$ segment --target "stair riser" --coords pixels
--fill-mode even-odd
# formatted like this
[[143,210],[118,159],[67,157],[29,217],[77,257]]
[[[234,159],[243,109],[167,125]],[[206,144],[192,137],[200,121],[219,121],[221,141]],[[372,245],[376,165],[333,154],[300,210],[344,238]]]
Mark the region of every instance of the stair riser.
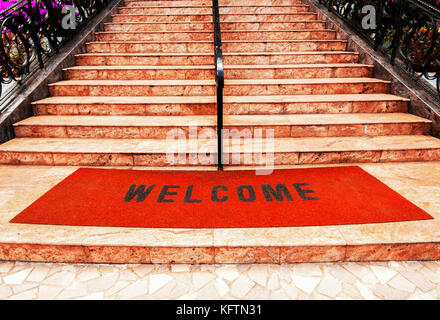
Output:
[[[255,126],[251,125],[245,126],[231,126],[225,125],[224,128],[230,130],[236,129],[240,131],[246,129],[253,133],[255,129],[274,130],[274,137],[279,138],[296,137],[294,138],[311,137],[333,137],[366,136],[403,135],[428,135],[430,128],[430,124],[420,123],[395,123],[391,124],[387,123],[383,124],[354,124],[332,125],[273,125]],[[108,127],[98,126],[44,126],[20,125],[15,127],[15,133],[17,137],[64,138],[100,138],[123,139],[166,139],[171,130],[178,128],[189,137],[189,127],[185,126],[162,127],[158,126],[147,126],[143,127],[133,126],[114,126]],[[216,126],[204,126],[202,125],[196,128],[198,133],[205,128],[209,128],[214,131]]]
[[[180,56],[151,56],[147,57],[137,56],[102,56],[82,55],[77,57],[76,61],[77,65],[82,66],[92,65],[93,66],[109,66],[158,65],[168,66],[172,65],[176,66],[189,65],[212,65],[214,56],[209,54],[201,56],[196,55]],[[231,65],[264,65],[287,64],[298,64],[309,63],[313,64],[332,63],[356,63],[358,60],[358,55],[354,54],[314,54],[310,55],[306,54],[302,55],[297,54],[291,55],[271,55],[244,55],[240,56],[234,55],[223,55],[223,61],[226,66]]]
[[150,15],[158,14],[163,15],[184,15],[199,14],[212,15],[212,7],[185,7],[184,8],[176,7],[171,8],[165,7],[155,8],[149,7],[151,8],[145,7],[126,7],[128,8],[123,7],[118,9],[118,14],[127,15],[135,14]]
[[[140,32],[157,31],[213,31],[212,23],[208,22],[200,22],[198,23],[149,23],[121,24],[111,23],[105,25],[105,30],[110,32],[115,31],[121,32],[122,31],[134,32],[136,31]],[[221,28],[222,32],[230,30],[247,30],[274,31],[272,30],[281,31],[306,30],[320,30],[325,29],[325,22],[304,21],[305,22],[278,23],[260,22],[249,23],[235,22],[227,22],[221,23]]]
[[[119,8],[118,13],[121,14],[146,14],[144,15],[157,14],[175,15],[182,14],[212,14],[212,8],[207,6],[205,7],[188,7],[184,8],[168,7],[155,8],[151,7],[127,7]],[[274,14],[281,13],[285,14],[292,13],[308,12],[309,8],[305,6],[277,7],[256,7],[220,7],[219,9],[220,15],[225,14],[247,14],[251,13],[256,14]]]
[[[50,153],[40,152],[36,153],[28,152],[0,152],[0,164],[44,165],[103,166],[182,166],[179,162],[170,163],[167,159],[166,154],[130,154],[108,153]],[[319,152],[305,152],[297,153],[293,152],[285,153],[275,153],[273,164],[278,165],[315,164],[350,163],[406,162],[413,161],[436,161],[440,160],[440,149],[420,149],[422,150],[372,151]],[[264,165],[264,162],[259,161],[250,154],[233,154],[232,156],[224,155],[224,162],[234,165],[240,164],[245,165]],[[209,158],[212,160],[200,162],[200,158],[193,155],[186,155],[181,159],[187,165],[214,165],[216,154],[214,154]],[[263,152],[263,161],[267,158]]]
[[123,6],[128,7],[134,7],[155,6],[159,6],[163,7],[172,6],[212,6],[212,0],[192,0],[184,1],[186,0],[178,1],[131,1],[127,0],[123,2]]
[[[90,53],[195,53],[213,53],[213,43],[202,42],[198,43],[185,42],[177,43],[128,43],[120,42],[104,43],[96,42],[87,44],[87,51]],[[346,48],[346,42],[340,41],[314,41],[297,42],[229,42],[223,41],[223,52],[227,53],[230,52],[290,52],[327,51],[344,51]]]
[[[315,114],[328,113],[332,114],[345,113],[371,113],[408,112],[407,102],[399,101],[373,101],[371,102],[342,102],[290,103],[224,103],[224,108],[223,113],[231,115],[262,114]],[[34,105],[34,113],[37,115],[137,115],[160,116],[205,115],[216,115],[217,105],[207,103],[205,104],[100,104],[42,104]]]
[[[212,0],[192,0],[184,1],[186,0],[178,1],[132,1],[126,0],[123,5],[127,7],[150,6],[202,6],[200,5],[212,6]],[[302,0],[253,0],[251,4],[256,6],[260,5],[298,5],[302,4]],[[232,5],[237,6],[244,6],[249,5],[249,0],[220,0],[219,3],[220,6]]]
[[308,12],[302,13],[282,14],[283,12],[281,11],[275,14],[225,14],[220,16],[220,22],[234,22],[238,21],[245,22],[269,22],[267,21],[276,22],[285,22],[308,21],[313,21],[317,20],[317,14]]
[[314,31],[273,32],[269,32],[261,31],[253,32],[249,31],[245,32],[222,31],[222,40],[334,40],[336,35],[334,31],[324,31],[316,30]]
[[50,92],[52,96],[214,96],[216,93],[215,86],[203,85],[182,85],[164,86],[166,85],[158,86],[138,86],[132,85],[128,86],[118,85],[114,86],[108,85],[65,85],[61,86],[50,86]]
[[256,6],[275,5],[299,5],[303,4],[303,1],[299,0],[252,0],[252,2],[249,2],[249,0],[219,0],[219,6],[230,6],[228,5],[241,6],[252,5]]
[[262,55],[246,55],[240,56],[223,54],[223,60],[225,65],[266,65],[289,64],[312,64],[335,63],[356,63],[359,59],[358,55],[354,54],[314,54],[310,55],[306,54],[297,54],[291,55],[287,54],[283,55],[272,54]]
[[181,115],[214,115],[217,111],[217,107],[215,103],[197,104],[116,104],[42,104],[34,105],[34,113],[37,115],[152,115],[172,116]]
[[[440,149],[427,149],[423,150],[400,150],[368,151],[355,151],[333,152],[302,152],[274,153],[274,165],[289,165],[324,164],[347,163],[378,163],[399,162],[422,161],[438,161],[440,158]],[[258,163],[258,160],[250,156],[252,154],[236,154],[234,155],[224,156],[224,162],[234,165],[238,164],[243,165],[264,165],[264,163]],[[265,153],[262,158],[265,159]]]
[[165,66],[174,66],[207,65],[213,65],[214,60],[214,56],[209,54],[201,56],[190,55],[184,56],[149,56],[147,57],[137,56],[79,56],[75,59],[78,66],[126,66],[141,65],[156,66],[160,65]]
[[246,95],[250,96],[267,95],[295,95],[299,94],[303,95],[310,94],[357,94],[360,92],[367,94],[368,93],[388,93],[390,88],[388,83],[367,83],[369,84],[361,83],[358,84],[354,83],[322,84],[293,84],[245,85],[226,85],[224,89],[224,96],[244,96]]
[[[310,13],[299,13],[295,14],[233,14],[223,15],[219,18],[221,22],[269,22],[267,21],[282,22],[311,21],[316,20],[316,14]],[[126,22],[163,22],[167,23],[176,22],[212,22],[212,12],[211,14],[191,15],[119,15],[115,15],[113,18],[113,22],[123,23]]]
[[249,42],[243,42],[239,43],[235,42],[229,42],[223,41],[223,53],[234,52],[288,52],[323,51],[346,51],[346,42],[340,41],[328,41],[319,42],[311,40],[312,41],[296,42]]
[[213,32],[190,32],[168,33],[125,33],[115,32],[117,33],[99,33],[95,36],[97,41],[213,41]]
[[[213,41],[213,32],[196,32],[158,33],[123,33],[117,32],[115,33],[98,33],[96,36],[97,41]],[[282,32],[266,32],[262,31],[254,32],[222,32],[222,40],[307,40],[311,39],[316,40],[335,40],[335,31],[320,31],[315,31]]]
[[295,79],[318,78],[346,78],[369,77],[372,75],[372,69],[367,67],[349,68],[292,68],[268,69],[254,69],[250,67],[247,69],[228,69],[226,65],[225,70],[225,79]]
[[[215,69],[199,69],[177,70],[172,69],[162,70],[103,70],[81,70],[69,69],[64,71],[64,78],[70,80],[166,80],[170,79],[175,80],[204,80],[215,79]],[[369,77],[372,75],[372,69],[367,67],[333,68],[291,68],[273,69],[275,68],[255,69],[250,66],[246,69],[230,69],[225,66],[225,79],[279,79],[312,78],[336,78]]]
[[289,14],[309,12],[309,6],[302,5],[284,6],[280,6],[278,7],[273,5],[271,6],[259,6],[255,5],[249,6],[249,3],[248,6],[236,6],[224,7],[220,6],[219,11],[220,15],[231,14],[250,14],[248,13],[257,14],[278,14],[280,13],[285,14]]
[[118,15],[114,15],[112,21],[114,23],[133,23],[137,22],[148,23],[157,22],[162,23],[185,22],[189,23],[192,22],[207,22],[212,23],[212,12],[211,14],[199,15]]
[[249,103],[224,103],[223,113],[232,115],[249,114],[255,115],[264,114],[322,114],[357,113],[377,113],[400,112],[407,112],[408,108],[407,102],[399,101],[374,101],[370,102],[326,102],[304,103],[257,103],[253,104]]
[[207,80],[215,78],[215,69],[200,69],[176,70],[172,69],[162,70],[157,69],[155,70],[109,70],[101,71],[93,70],[89,71],[79,70],[71,70],[64,70],[64,75],[65,79],[74,80],[140,80],[138,79],[147,80],[167,80],[171,79],[176,80]]
[[[172,85],[167,86],[161,85],[154,86],[136,85],[56,85],[50,87],[50,92],[52,96],[216,96],[215,87],[206,85]],[[360,92],[367,93],[389,93],[389,84],[385,83],[351,84],[344,83],[323,85],[319,84],[301,84],[239,85],[226,85],[224,91],[225,96],[256,95],[270,95],[325,94],[356,94]]]
[[105,43],[95,42],[87,44],[87,52],[92,53],[195,53],[193,52],[202,53],[206,53],[213,54],[213,43],[187,43],[183,42],[179,43],[126,43],[122,42],[118,43]]

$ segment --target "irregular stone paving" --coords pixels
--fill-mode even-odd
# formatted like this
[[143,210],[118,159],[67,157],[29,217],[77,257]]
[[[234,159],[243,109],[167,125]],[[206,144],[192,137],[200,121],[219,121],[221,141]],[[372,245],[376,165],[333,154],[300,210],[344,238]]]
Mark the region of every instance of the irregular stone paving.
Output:
[[192,299],[440,299],[440,261],[425,262],[411,261],[406,262],[340,263],[332,263],[273,265],[262,264],[258,265],[156,265],[56,264],[13,262],[0,262],[0,299]]

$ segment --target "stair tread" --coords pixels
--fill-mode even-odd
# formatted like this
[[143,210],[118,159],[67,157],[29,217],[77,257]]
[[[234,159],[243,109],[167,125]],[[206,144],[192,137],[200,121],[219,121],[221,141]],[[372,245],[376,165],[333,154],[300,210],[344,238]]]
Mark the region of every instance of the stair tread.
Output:
[[[0,146],[0,152],[20,152],[61,153],[116,153],[135,154],[158,153],[165,153],[177,150],[179,146],[187,146],[192,142],[188,140],[144,139],[92,139],[70,138],[16,138],[7,142]],[[299,138],[274,138],[275,152],[332,152],[405,150],[440,149],[440,139],[429,136],[417,135],[403,135],[399,136],[347,137],[321,137]],[[206,146],[208,142],[211,148],[211,152],[215,152],[217,147],[215,140],[203,140],[198,140],[199,146]],[[240,145],[244,145],[242,139]],[[258,139],[254,141],[258,144]]]
[[215,80],[213,79],[211,80],[64,80],[54,83],[49,84],[49,86],[56,86],[64,85],[68,86],[73,85],[111,85],[115,86],[124,85],[141,85],[146,86],[151,85],[155,86],[164,85],[168,86],[177,85],[215,85]]
[[84,66],[77,66],[69,67],[62,70],[177,70],[198,69],[202,70],[207,69],[215,69],[215,65],[131,65],[133,66],[127,65],[123,65],[101,66],[86,65]]
[[[114,22],[108,22],[103,24],[108,25],[117,25],[132,24],[136,25],[155,24],[205,24],[209,23],[212,24],[212,22],[210,21],[199,21],[183,22],[179,21],[173,22],[166,21],[162,22],[154,22],[156,21],[148,22],[118,22],[112,21]],[[281,21],[220,21],[221,24],[225,23],[323,23],[326,21],[324,20],[296,20],[294,21],[283,22]]]
[[[224,115],[224,125],[244,126],[293,125],[329,125],[352,124],[362,124],[423,123],[431,123],[431,121],[417,116],[405,113],[358,113],[354,114],[301,114],[259,115]],[[138,126],[142,127],[147,126],[159,127],[164,126],[189,126],[193,125],[204,126],[216,126],[217,122],[216,115],[167,116],[100,116],[78,115],[43,115],[28,118],[14,124],[14,126],[99,126],[113,126],[117,127]]]
[[[210,8],[213,6],[209,5],[193,5],[185,6],[181,5],[173,6],[165,5],[167,6],[150,6],[145,5],[141,6],[121,6],[117,8],[122,9],[129,9],[150,8]],[[231,8],[238,7],[236,8],[247,7],[252,7],[252,8],[256,7],[260,8],[261,7],[310,7],[307,5],[294,4],[290,5],[275,4],[261,5],[220,5],[219,3],[219,8],[225,7],[226,8]]]
[[[215,69],[215,66],[211,65],[137,65],[127,65],[97,66],[88,65],[84,66],[75,66],[66,68],[62,70],[176,70],[199,69]],[[283,69],[287,68],[291,69],[296,68],[344,68],[355,68],[366,67],[370,68],[374,67],[373,65],[353,63],[331,63],[327,64],[287,64],[265,65],[225,65],[223,69]]]
[[[104,96],[55,96],[32,102],[32,104],[123,104],[150,103],[215,103],[217,99],[213,96],[126,96],[122,97]],[[394,95],[388,94],[337,94],[333,95],[291,95],[257,96],[224,96],[224,103],[272,103],[295,102],[299,103],[304,102],[333,102],[356,101],[409,101],[409,99]]]
[[390,83],[390,81],[374,78],[307,78],[305,79],[235,79],[231,80],[229,79],[225,79],[225,85],[235,85],[258,84],[268,85],[273,84],[317,84],[319,83],[324,84],[347,83]]

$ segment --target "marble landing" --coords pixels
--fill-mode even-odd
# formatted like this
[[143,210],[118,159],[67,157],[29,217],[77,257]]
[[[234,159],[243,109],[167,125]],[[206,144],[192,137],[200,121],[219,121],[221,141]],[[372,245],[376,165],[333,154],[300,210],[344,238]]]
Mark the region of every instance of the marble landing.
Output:
[[[84,263],[149,263],[222,264],[235,263],[239,264],[256,263],[277,264],[307,262],[426,260],[440,260],[440,162],[360,164],[362,168],[429,213],[433,220],[372,224],[308,227],[223,229],[163,229],[59,226],[8,223],[12,218],[67,176],[75,171],[77,167],[21,166],[0,166],[0,260]],[[145,168],[159,170],[176,170],[176,168]],[[180,168],[184,170],[206,170],[206,168]],[[290,168],[302,168],[311,166],[290,166]],[[245,169],[232,167],[227,170]]]

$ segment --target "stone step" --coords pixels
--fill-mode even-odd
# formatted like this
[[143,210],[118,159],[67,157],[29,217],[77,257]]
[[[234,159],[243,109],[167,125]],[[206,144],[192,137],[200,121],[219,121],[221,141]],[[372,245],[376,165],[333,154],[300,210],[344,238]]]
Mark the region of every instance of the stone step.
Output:
[[[48,85],[52,96],[185,96],[216,96],[215,80],[65,80]],[[336,78],[332,79],[267,79],[225,80],[224,96],[253,95],[294,95],[317,94],[347,94],[370,93],[388,93],[390,89],[390,82],[382,80],[369,78]]]
[[130,14],[116,14],[112,15],[112,22],[115,23],[177,23],[182,23],[207,22],[212,23],[212,11],[211,14],[202,14],[180,15],[162,15],[158,14],[154,15]]
[[[93,139],[71,138],[15,138],[0,146],[0,164],[100,166],[162,166],[185,165],[214,165],[217,147],[215,139],[200,139],[196,141],[187,140],[145,139]],[[231,150],[225,153],[224,158],[226,160],[233,156],[235,161],[227,161],[228,164],[263,164],[258,161],[258,153],[253,155],[252,150],[262,151],[263,159],[269,154],[273,154],[273,165],[349,163],[390,162],[415,161],[440,161],[440,140],[433,137],[420,135],[400,135],[398,136],[352,137],[318,137],[296,138],[278,138],[267,140],[256,139],[251,143],[243,140],[235,142],[225,140],[225,150]],[[179,159],[177,153],[184,153]]]
[[96,33],[96,41],[213,41],[213,34],[212,30],[210,31],[142,31],[127,31],[119,32],[121,31],[111,32],[100,32]]
[[[201,5],[212,6],[212,0],[184,0],[162,1],[134,1],[126,0],[123,5],[127,7],[148,6],[197,6]],[[274,5],[298,5],[302,4],[302,0],[252,0],[251,4],[257,6]],[[241,5],[245,6],[250,4],[249,0],[219,0],[219,6],[226,6],[231,5],[236,6]]]
[[[167,79],[180,80],[207,80],[215,78],[215,67],[210,65],[202,66],[77,66],[64,69],[64,78],[70,80],[163,80]],[[295,65],[225,65],[224,69],[225,79],[284,79],[307,78],[351,78],[372,77],[373,65],[353,64],[297,64]]]
[[134,22],[118,23],[113,22],[105,23],[104,26],[105,31],[110,32],[142,32],[165,31],[208,31],[213,32],[213,25],[211,20],[206,22],[181,22],[163,23],[159,22],[145,23]]
[[294,22],[280,22],[274,21],[252,22],[233,21],[229,22],[221,22],[221,28],[222,32],[229,30],[240,30],[279,31],[307,30],[324,29],[327,27],[325,21],[317,20],[301,21],[299,20]]
[[[224,96],[224,114],[321,114],[368,113],[407,112],[409,100],[391,94],[357,94],[353,95],[302,95],[286,96]],[[156,97],[102,97],[84,96],[79,97],[65,96],[47,98],[32,103],[35,115],[147,115],[151,116],[160,115],[213,115],[217,114],[216,97],[212,96],[186,96],[178,97],[174,96]]]
[[[86,44],[87,52],[92,53],[184,53],[186,52],[213,53],[213,41],[115,41],[107,42],[101,41],[99,42],[91,42]],[[265,41],[257,40],[222,40],[223,52],[278,52],[283,51],[287,52],[332,51],[345,51],[347,47],[347,40],[269,40]]]
[[215,68],[213,65],[195,66],[156,66],[79,66],[67,68],[63,70],[64,75],[64,79],[73,80],[149,80],[165,80],[169,79],[178,80],[209,80],[215,78]]
[[119,7],[117,15],[129,15],[133,14],[142,15],[201,15],[207,15],[212,14],[212,7],[206,6],[194,6],[192,5],[187,7],[183,6],[147,6],[125,7]]
[[[290,13],[276,12],[278,13],[266,14],[255,14],[251,13],[247,14],[224,14],[220,16],[220,21],[223,22],[235,21],[252,22],[265,22],[269,21],[284,22],[306,21],[317,20],[317,13],[308,12]],[[138,14],[116,14],[112,16],[112,21],[115,22],[186,22],[212,22],[212,12],[208,14],[190,14],[186,15],[182,14],[171,15],[163,14],[152,14],[148,15]]]
[[123,6],[128,7],[136,7],[141,6],[139,7],[150,6],[162,6],[166,7],[179,6],[212,6],[212,0],[182,0],[162,1],[156,0],[150,1],[146,0],[142,1],[134,1],[126,0],[122,2]]
[[[183,53],[179,54],[155,53],[88,53],[76,55],[76,64],[79,66],[123,66],[146,65],[153,65],[157,66],[166,65],[172,65],[176,66],[183,65],[212,65],[214,57],[213,53]],[[351,63],[356,63],[359,59],[359,54],[354,52],[338,51],[331,52],[272,52],[268,53],[262,52],[223,53],[223,61],[225,65],[258,65],[299,64]]]
[[334,30],[322,29],[316,29],[312,30],[304,30],[282,31],[264,31],[256,30],[258,31],[250,30],[226,30],[222,31],[222,40],[311,40],[332,40],[336,39],[336,33]]
[[[125,7],[118,7],[118,14],[142,14],[146,15],[155,14],[159,14],[176,15],[181,14],[185,15],[192,14],[212,14],[212,6],[179,6],[176,5],[172,6],[147,6]],[[281,13],[285,14],[305,12],[309,12],[309,6],[305,5],[281,5],[251,6],[219,6],[219,11],[220,15],[225,14],[268,14]]]
[[[161,31],[139,32],[125,31],[123,32],[102,32],[96,33],[96,40],[99,41],[200,41],[213,40],[213,31]],[[227,31],[222,31],[222,40],[280,40],[307,40],[311,39],[316,40],[334,40],[336,35],[335,31],[331,30],[306,30],[284,31],[268,31],[231,30]]]
[[52,96],[141,96],[215,96],[216,92],[215,87],[215,79],[210,80],[69,80],[57,82],[49,85],[50,92]]
[[223,48],[223,52],[227,53],[230,52],[251,52],[255,51],[262,52],[279,52],[281,51],[288,52],[323,51],[345,51],[347,48],[347,40],[268,40],[263,42],[256,40],[222,40]]
[[272,4],[258,5],[251,5],[229,5],[225,6],[219,5],[219,11],[220,15],[233,14],[250,14],[248,13],[257,14],[272,14],[276,13],[289,14],[309,12],[310,6],[302,4],[298,4],[276,5]]
[[[231,130],[237,130],[241,134],[254,133],[254,129],[273,130],[274,137],[326,137],[404,135],[425,135],[429,133],[431,121],[413,115],[402,113],[362,113],[358,114],[325,114],[275,115],[225,115],[224,120],[224,129]],[[26,119],[14,124],[15,133],[16,137],[84,138],[139,139],[166,139],[174,129],[184,132],[186,136],[200,134],[202,130],[209,128],[214,136],[217,126],[217,117],[213,115],[201,115],[197,116],[58,116],[36,116]]]
[[288,5],[303,4],[303,0],[252,0],[251,2],[248,0],[219,0],[219,6],[236,5],[247,5],[251,4],[256,6],[258,5],[262,6],[267,5]]
[[[105,31],[113,32],[117,31],[132,32],[171,31],[208,31],[212,32],[213,28],[212,22],[184,22],[162,23],[158,22],[148,23],[142,23],[136,22],[128,23],[112,23],[105,23]],[[325,21],[314,21],[281,22],[225,22],[221,23],[221,28],[222,32],[229,30],[244,30],[275,31],[312,30],[325,29]]]
[[224,67],[225,79],[300,79],[319,78],[354,78],[371,77],[373,72],[373,65],[353,64],[280,64],[278,65],[225,65]]

